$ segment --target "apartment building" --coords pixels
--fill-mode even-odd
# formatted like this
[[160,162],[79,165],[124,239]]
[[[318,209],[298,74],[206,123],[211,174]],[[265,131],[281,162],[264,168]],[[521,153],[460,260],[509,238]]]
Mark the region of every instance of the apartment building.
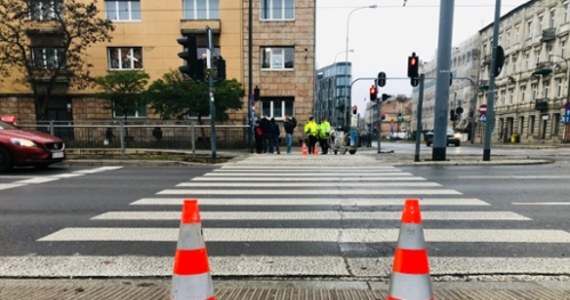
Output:
[[335,62],[334,64],[326,66],[316,71],[315,99],[314,104],[314,116],[319,120],[326,117],[333,126],[349,127],[351,118],[351,103],[349,94],[351,82],[351,62]]
[[[312,115],[313,105],[315,38],[315,0],[189,0],[167,1],[132,0],[107,0],[96,2],[101,17],[111,20],[115,27],[111,42],[97,43],[86,52],[85,60],[92,64],[92,76],[103,76],[111,72],[119,72],[125,70],[142,70],[149,74],[151,82],[182,65],[183,61],[176,55],[183,50],[176,40],[183,32],[196,34],[199,59],[205,54],[207,45],[206,26],[213,32],[214,56],[221,55],[225,59],[227,78],[239,80],[248,94],[250,86],[258,87],[260,91],[260,100],[253,103],[253,111],[280,120],[287,114],[294,115],[302,122]],[[96,86],[81,90],[64,80],[47,104],[47,119],[58,121],[107,121],[119,116],[107,101],[95,98]],[[35,122],[35,103],[30,87],[17,82],[15,76],[0,82],[0,115],[16,115],[20,121]],[[30,24],[43,24],[57,16],[48,10],[60,9],[64,0],[30,0],[30,4],[47,13],[29,14]],[[243,99],[243,110],[230,113],[230,124],[247,124],[248,96]],[[132,119],[143,120],[158,118],[150,108],[142,106],[128,116]],[[58,57],[58,52],[46,48],[39,52],[45,62]],[[37,36],[30,36],[30,47],[38,48]],[[251,29],[251,67],[250,71],[249,35]],[[250,3],[252,26],[249,27],[249,7]],[[14,70],[14,74],[19,74],[20,70]],[[251,84],[248,82],[251,73]]]
[[[564,113],[564,105],[568,101],[570,52],[567,48],[570,29],[570,20],[569,1],[545,0],[532,0],[514,9],[500,19],[499,43],[505,51],[505,59],[503,68],[496,80],[495,105],[495,121],[494,140],[500,142],[509,142],[514,135],[518,137],[522,143],[558,143],[569,140],[565,137],[565,125],[561,123],[561,117]],[[493,23],[480,31],[481,41],[482,64],[480,69],[481,91],[478,104],[486,103],[487,99],[486,80],[489,76],[489,70],[493,33]]]

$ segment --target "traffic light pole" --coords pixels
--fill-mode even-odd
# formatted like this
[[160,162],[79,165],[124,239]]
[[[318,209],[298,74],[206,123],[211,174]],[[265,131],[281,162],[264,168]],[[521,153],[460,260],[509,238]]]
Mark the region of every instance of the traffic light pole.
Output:
[[419,162],[420,160],[420,147],[422,128],[422,118],[423,104],[424,88],[425,76],[423,73],[419,75],[419,92],[418,99],[417,114],[416,139],[414,162]]
[[485,127],[485,134],[483,156],[483,161],[490,161],[491,149],[492,133],[494,125],[494,104],[495,84],[495,74],[494,70],[497,63],[496,58],[497,49],[498,45],[498,34],[499,30],[500,14],[501,0],[496,0],[495,15],[493,30],[492,52],[490,69],[489,74],[489,87],[487,97],[487,110],[486,114],[487,119],[487,123]]
[[216,159],[216,132],[215,125],[216,113],[214,91],[214,82],[212,64],[214,49],[213,43],[212,32],[209,26],[206,26],[206,29],[208,37],[208,49],[209,53],[208,58],[210,60],[208,63],[209,68],[208,71],[209,91],[209,95],[210,123],[210,137],[212,153],[212,159]]

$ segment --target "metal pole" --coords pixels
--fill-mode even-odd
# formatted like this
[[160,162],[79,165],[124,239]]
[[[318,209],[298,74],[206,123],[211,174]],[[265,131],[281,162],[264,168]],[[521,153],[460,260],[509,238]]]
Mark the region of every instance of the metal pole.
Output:
[[492,55],[491,59],[491,63],[489,71],[489,88],[487,96],[487,110],[486,115],[487,119],[485,127],[485,134],[483,156],[483,161],[490,161],[491,151],[492,133],[494,126],[494,106],[495,84],[495,76],[494,72],[496,64],[496,56],[498,43],[498,39],[500,18],[500,14],[501,0],[496,0],[495,15],[493,30]]
[[[216,113],[214,93],[214,80],[212,75],[212,71],[211,67],[208,71],[209,89],[209,100],[210,106],[209,104],[210,112],[210,136],[212,156],[213,159],[216,159],[216,132],[215,125]],[[208,35],[208,46],[210,53],[214,53],[214,49],[212,37],[212,32],[209,26],[206,26],[206,30]],[[212,55],[210,55],[210,60],[212,59]]]
[[252,51],[253,45],[252,38],[253,40],[252,25],[252,0],[249,0],[248,15],[248,93],[247,102],[248,112],[247,121],[249,126],[248,131],[247,137],[248,141],[248,145],[250,148],[250,153],[253,153],[254,151],[252,139],[253,135],[252,112],[253,99],[252,72]]
[[191,136],[192,154],[192,159],[195,160],[196,151],[195,144],[195,125],[191,125]]
[[416,140],[414,161],[419,163],[420,159],[420,148],[421,136],[422,126],[421,124],[422,120],[423,102],[424,88],[425,74],[421,73],[419,79],[419,91],[418,100],[417,113]]
[[378,110],[378,114],[377,118],[378,122],[378,131],[377,144],[378,142],[377,153],[380,154],[381,152],[381,146],[382,126],[382,121],[381,114],[382,108],[381,110],[383,100],[380,98],[376,100],[377,102]]
[[454,7],[454,0],[440,0],[439,37],[438,44],[437,67],[436,92],[434,126],[434,132],[432,152],[432,159],[435,161],[444,161],[446,158],[446,149],[447,143],[446,132],[448,124],[447,120],[449,104],[449,90],[451,59],[452,35]]
[[[567,105],[568,106],[570,102],[570,66],[568,63],[569,59],[564,59],[566,63],[567,67],[567,74],[566,78],[567,82],[567,94],[566,96],[567,100],[566,104],[564,108],[564,118],[566,114]],[[562,143],[566,143],[566,142],[568,131],[567,129],[568,125],[566,122],[563,122],[564,126],[563,137]]]

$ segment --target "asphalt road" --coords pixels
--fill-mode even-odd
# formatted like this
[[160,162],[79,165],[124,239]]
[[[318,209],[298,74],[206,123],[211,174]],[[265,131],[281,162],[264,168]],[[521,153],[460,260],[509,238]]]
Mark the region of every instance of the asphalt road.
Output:
[[[5,246],[0,249],[0,276],[64,277],[69,276],[162,276],[170,274],[179,226],[180,205],[185,198],[199,198],[203,220],[202,224],[214,275],[233,276],[260,276],[387,277],[398,236],[403,199],[415,196],[421,200],[427,246],[434,275],[569,275],[570,223],[567,218],[570,209],[565,184],[570,177],[565,159],[553,164],[522,166],[448,166],[392,167],[363,154],[352,155],[316,157],[257,155],[243,161],[215,167],[68,166],[39,171],[26,169],[0,174],[0,235]],[[392,147],[411,147],[397,144]]]

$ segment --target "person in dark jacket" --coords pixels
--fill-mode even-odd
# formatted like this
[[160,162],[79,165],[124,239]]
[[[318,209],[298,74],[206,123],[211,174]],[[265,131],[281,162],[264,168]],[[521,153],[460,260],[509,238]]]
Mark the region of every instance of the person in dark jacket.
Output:
[[284,128],[286,135],[286,140],[287,154],[291,154],[291,150],[293,135],[294,130],[297,124],[296,118],[292,117],[290,118],[287,114],[285,117]]
[[280,130],[278,125],[276,123],[274,118],[271,118],[270,133],[270,140],[271,144],[270,147],[270,153],[273,153],[273,147],[274,147],[277,154],[280,154],[279,145]]
[[258,119],[255,123],[254,128],[254,132],[256,147],[256,153],[261,154],[263,151],[263,131],[259,120]]
[[263,116],[260,122],[260,126],[263,133],[262,139],[263,143],[263,151],[264,153],[268,153],[272,150],[270,136],[270,130],[271,124],[269,120],[268,120],[266,116]]

